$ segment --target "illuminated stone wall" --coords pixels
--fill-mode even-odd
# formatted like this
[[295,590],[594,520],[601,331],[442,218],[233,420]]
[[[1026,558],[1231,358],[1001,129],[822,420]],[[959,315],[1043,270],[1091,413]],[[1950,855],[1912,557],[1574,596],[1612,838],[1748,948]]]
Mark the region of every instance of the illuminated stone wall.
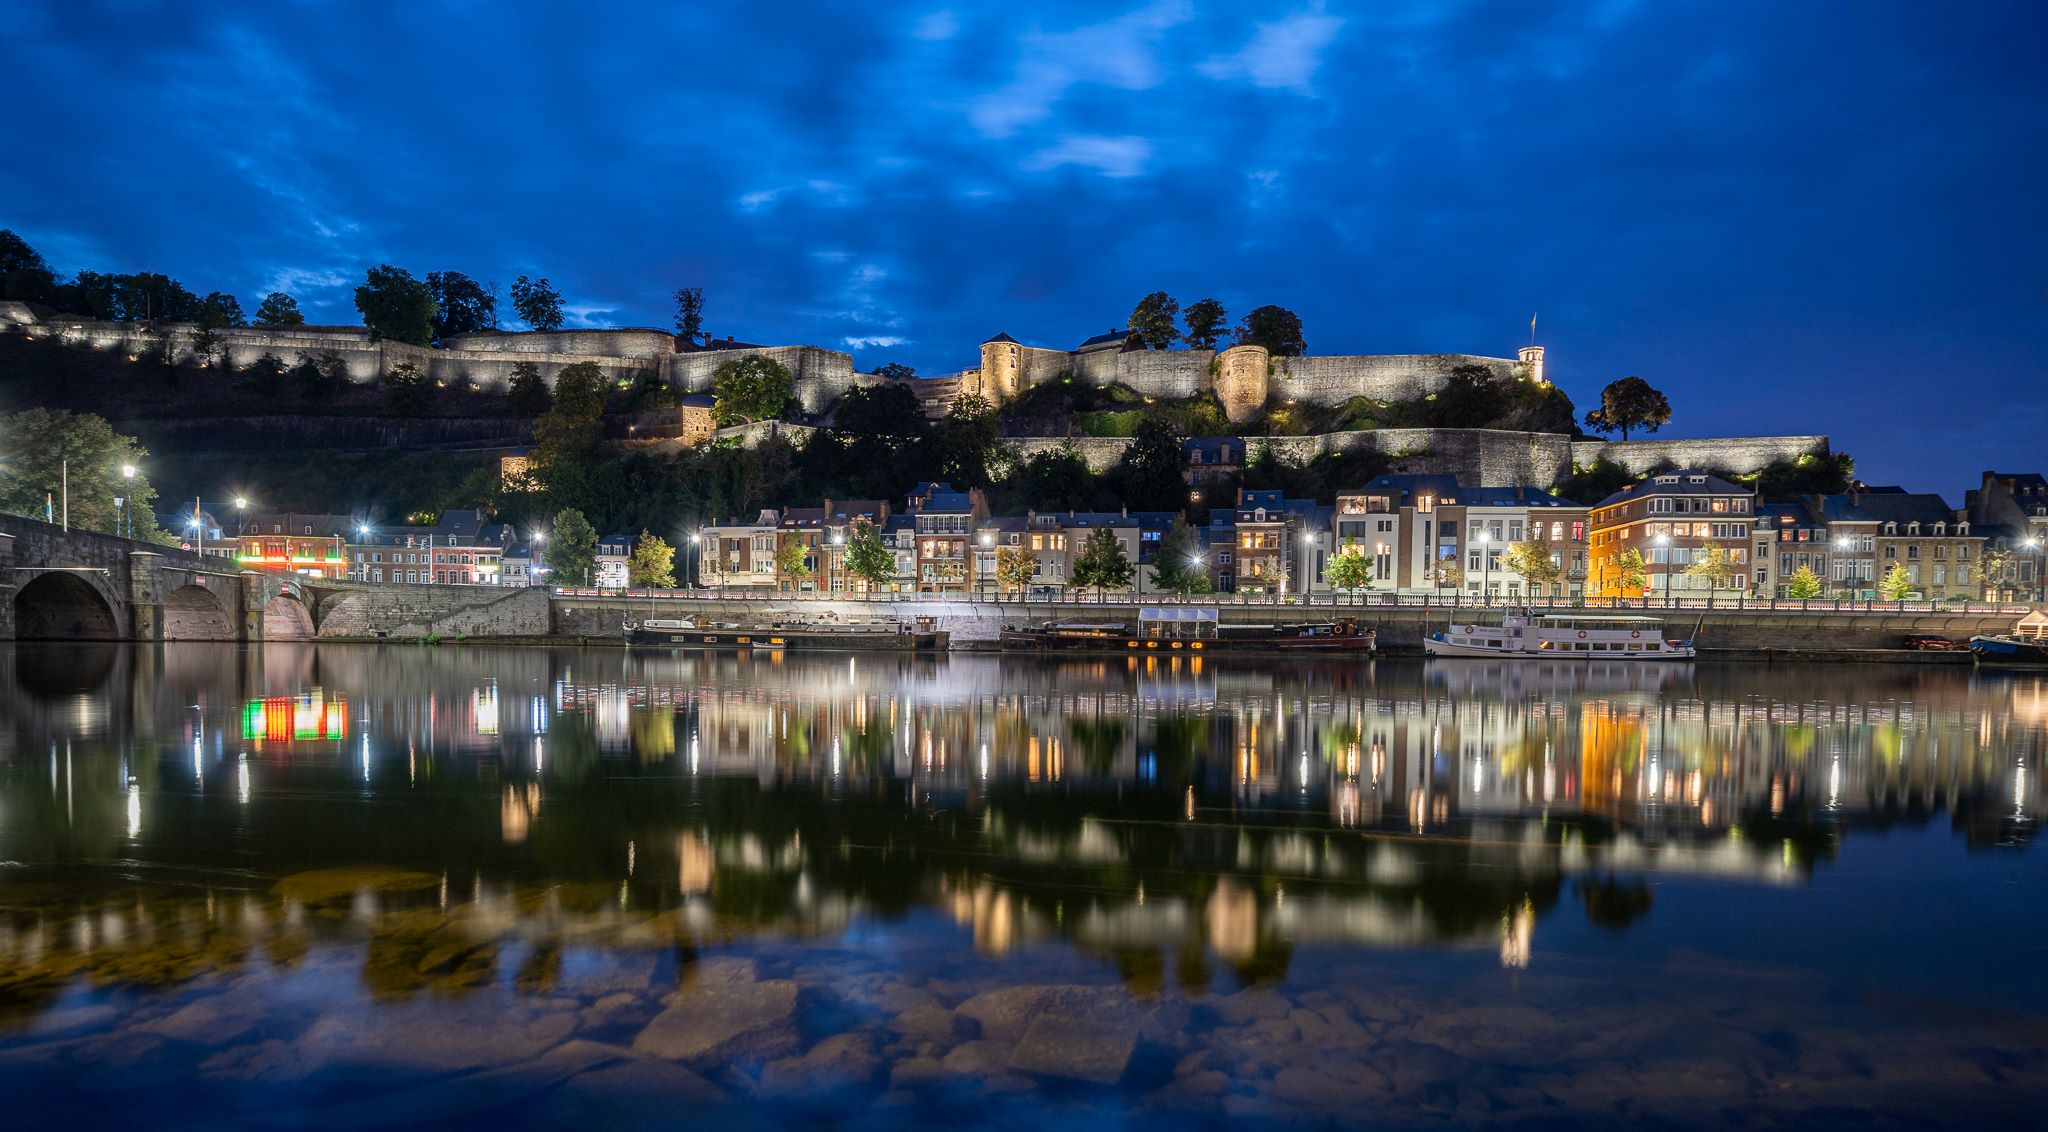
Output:
[[1240,423],[1253,417],[1264,407],[1270,392],[1271,357],[1267,348],[1256,345],[1239,345],[1226,350],[1216,357],[1214,389],[1228,419],[1234,423]]

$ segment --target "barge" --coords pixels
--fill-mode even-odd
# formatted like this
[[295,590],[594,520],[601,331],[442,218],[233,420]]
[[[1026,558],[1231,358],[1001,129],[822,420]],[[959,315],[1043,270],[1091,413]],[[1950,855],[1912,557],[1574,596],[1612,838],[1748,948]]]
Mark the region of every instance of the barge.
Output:
[[1371,655],[1376,647],[1376,630],[1360,626],[1354,618],[1259,625],[1223,625],[1215,607],[1141,607],[1135,628],[1128,623],[1047,622],[1036,626],[1007,627],[1001,632],[1000,645],[1005,651],[1146,654],[1356,654]]
[[696,620],[650,619],[625,624],[626,643],[631,646],[702,650],[744,650],[942,652],[950,646],[950,633],[936,628],[935,618],[920,617],[912,624],[892,620],[864,622],[773,622],[761,625]]

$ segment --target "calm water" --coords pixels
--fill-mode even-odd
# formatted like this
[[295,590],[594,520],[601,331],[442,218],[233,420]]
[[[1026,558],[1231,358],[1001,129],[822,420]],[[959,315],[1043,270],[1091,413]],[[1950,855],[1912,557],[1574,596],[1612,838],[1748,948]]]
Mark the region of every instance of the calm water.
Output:
[[717,1125],[1164,1127],[1251,1122],[1396,1125],[1968,1125],[2035,1114],[2048,1094],[2048,866],[2033,836],[2048,801],[2042,781],[2048,681],[1951,669],[1214,663],[690,657],[588,650],[193,645],[148,649],[21,646],[0,658],[0,1082],[11,1114],[90,1126]]

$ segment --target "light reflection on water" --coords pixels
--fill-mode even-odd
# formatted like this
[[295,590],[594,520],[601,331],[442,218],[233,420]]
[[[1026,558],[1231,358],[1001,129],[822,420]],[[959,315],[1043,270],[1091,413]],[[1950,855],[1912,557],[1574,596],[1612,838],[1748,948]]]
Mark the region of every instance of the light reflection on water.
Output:
[[[1946,668],[1121,661],[676,656],[596,650],[190,645],[148,649],[24,646],[0,659],[12,706],[0,753],[0,1077],[55,1106],[107,1104],[90,1083],[109,1067],[176,1083],[203,1112],[321,1109],[337,1123],[390,1118],[349,1108],[366,1080],[413,1106],[546,1124],[596,1106],[630,1124],[634,1098],[732,1105],[774,1122],[853,1114],[873,1123],[989,1117],[987,1108],[1143,1123],[1196,1119],[1636,1119],[1698,1120],[1704,1080],[1718,1111],[1862,1113],[1877,1101],[1944,1122],[2041,1099],[2041,855],[2027,845],[2048,801],[2040,777],[2048,683]],[[1070,1016],[1105,1037],[1090,1064],[1047,1064],[1045,1051]],[[726,1039],[681,1050],[664,1033],[723,1034]]]

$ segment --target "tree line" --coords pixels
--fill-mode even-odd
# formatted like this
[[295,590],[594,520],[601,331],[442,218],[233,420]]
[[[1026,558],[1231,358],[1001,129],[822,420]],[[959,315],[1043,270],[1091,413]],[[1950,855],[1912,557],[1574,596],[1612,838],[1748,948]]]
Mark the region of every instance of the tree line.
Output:
[[1130,337],[1147,349],[1164,350],[1184,341],[1190,349],[1215,350],[1220,344],[1264,346],[1273,356],[1299,356],[1307,352],[1301,320],[1293,311],[1276,305],[1262,305],[1245,314],[1237,328],[1228,327],[1228,313],[1221,302],[1211,297],[1198,300],[1184,308],[1166,291],[1156,291],[1141,298],[1126,321]]

